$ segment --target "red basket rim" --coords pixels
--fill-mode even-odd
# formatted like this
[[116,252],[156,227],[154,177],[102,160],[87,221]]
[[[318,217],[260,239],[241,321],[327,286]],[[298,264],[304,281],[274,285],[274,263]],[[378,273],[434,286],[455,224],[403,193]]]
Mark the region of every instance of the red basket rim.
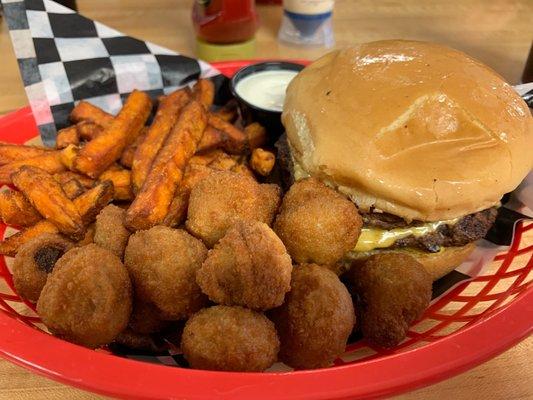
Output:
[[31,328],[0,311],[0,354],[17,364],[55,380],[105,395],[142,399],[178,397],[190,399],[210,399],[214,397],[224,399],[325,399],[371,398],[407,391],[447,378],[473,367],[505,350],[529,335],[533,329],[529,316],[533,311],[533,290],[529,289],[502,308],[473,325],[422,347],[404,352],[354,364],[318,370],[277,373],[236,373],[205,371],[170,367],[126,359],[77,346]]
[[[475,366],[500,353],[531,334],[533,326],[529,317],[533,311],[533,288],[529,288],[511,302],[464,329],[418,348],[353,364],[318,370],[277,373],[236,373],[204,371],[163,366],[123,358],[84,348],[58,339],[28,326],[0,310],[0,355],[13,362],[35,372],[60,382],[105,395],[143,399],[178,397],[190,399],[228,398],[235,399],[247,399],[252,397],[258,399],[322,399],[373,398],[412,390],[457,374]],[[237,69],[252,62],[248,60],[224,62],[214,64],[222,73],[231,74]],[[24,119],[28,125],[34,123],[28,106],[7,116],[14,121]],[[31,138],[30,129],[16,140],[24,141]]]

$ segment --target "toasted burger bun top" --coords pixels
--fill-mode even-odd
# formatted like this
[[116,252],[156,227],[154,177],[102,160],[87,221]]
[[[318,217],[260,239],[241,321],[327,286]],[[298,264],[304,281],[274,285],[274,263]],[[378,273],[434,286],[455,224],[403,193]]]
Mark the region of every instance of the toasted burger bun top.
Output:
[[378,41],[331,52],[304,69],[289,85],[282,117],[298,176],[313,175],[346,194],[364,211],[373,207],[405,218],[429,221],[451,219],[485,209],[497,203],[503,195],[516,187],[532,167],[533,119],[527,106],[510,85],[491,69],[461,52],[440,45],[411,41]]

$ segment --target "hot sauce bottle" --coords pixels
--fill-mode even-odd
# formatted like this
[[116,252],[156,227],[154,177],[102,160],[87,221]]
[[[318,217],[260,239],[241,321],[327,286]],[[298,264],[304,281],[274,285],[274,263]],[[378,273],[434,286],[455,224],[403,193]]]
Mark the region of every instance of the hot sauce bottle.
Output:
[[255,50],[255,41],[254,36],[258,26],[258,18],[255,8],[255,0],[196,0],[193,5],[192,18],[197,37],[197,51],[199,58],[209,61],[236,59],[241,59],[253,57]]

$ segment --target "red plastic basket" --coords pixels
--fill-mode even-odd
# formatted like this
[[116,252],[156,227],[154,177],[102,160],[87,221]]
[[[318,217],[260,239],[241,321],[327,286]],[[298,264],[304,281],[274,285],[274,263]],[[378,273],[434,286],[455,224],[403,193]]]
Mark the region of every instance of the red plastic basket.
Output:
[[[131,399],[164,398],[177,397],[189,399],[229,398],[234,399],[338,399],[379,397],[414,389],[462,372],[502,352],[531,333],[533,324],[533,223],[518,223],[514,240],[507,252],[499,254],[481,276],[461,283],[431,305],[420,322],[410,329],[407,340],[397,347],[389,351],[373,348],[363,341],[350,344],[345,354],[335,362],[335,366],[325,369],[309,371],[265,373],[234,373],[203,371],[163,366],[117,357],[105,351],[92,351],[55,338],[47,334],[31,304],[23,302],[14,291],[9,265],[12,259],[0,258],[0,355],[20,365],[52,379],[98,393]],[[0,119],[0,140],[16,143],[22,143],[35,140],[38,134],[30,108],[25,108]],[[230,75],[248,62],[228,62],[215,65],[226,75]],[[11,228],[0,224],[0,238]]]

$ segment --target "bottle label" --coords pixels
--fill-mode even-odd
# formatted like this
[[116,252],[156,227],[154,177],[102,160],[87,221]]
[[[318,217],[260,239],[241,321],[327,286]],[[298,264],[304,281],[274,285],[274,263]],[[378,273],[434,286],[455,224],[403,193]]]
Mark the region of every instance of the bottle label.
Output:
[[283,0],[283,6],[285,11],[292,14],[317,15],[331,14],[334,4],[334,0]]

